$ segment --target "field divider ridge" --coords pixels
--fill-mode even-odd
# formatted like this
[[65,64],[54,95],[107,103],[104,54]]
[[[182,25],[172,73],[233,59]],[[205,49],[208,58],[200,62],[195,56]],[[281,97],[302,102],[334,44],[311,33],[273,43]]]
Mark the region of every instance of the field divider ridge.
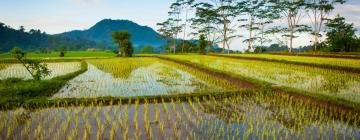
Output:
[[213,54],[208,54],[209,56],[213,56],[227,58],[235,59],[252,60],[258,61],[273,62],[278,63],[289,64],[305,66],[321,68],[335,70],[348,72],[360,74],[360,68],[354,68],[350,67],[340,66],[325,64],[320,64],[303,62],[289,61],[281,59],[275,59],[250,57],[236,56],[223,55]]

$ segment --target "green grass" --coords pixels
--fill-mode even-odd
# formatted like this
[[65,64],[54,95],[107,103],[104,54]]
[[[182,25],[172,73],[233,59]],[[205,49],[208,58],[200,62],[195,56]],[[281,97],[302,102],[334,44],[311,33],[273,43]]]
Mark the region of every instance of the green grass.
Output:
[[57,92],[70,80],[74,78],[80,74],[86,71],[87,71],[87,63],[83,60],[81,64],[81,69],[75,72],[60,76],[53,78],[53,79],[37,81],[33,80],[24,80],[13,78],[8,79],[4,80],[0,80],[0,106],[3,107],[16,107],[20,106],[29,100],[38,99],[44,100],[45,101],[49,97],[50,97]]
[[[84,51],[69,51],[65,53],[65,57],[63,58],[75,58],[79,57],[86,58],[94,58],[98,57],[102,58],[107,57],[113,57],[117,55],[112,52],[108,51],[96,51],[92,52]],[[59,56],[60,52],[53,52],[49,53],[27,53],[27,57],[30,58],[62,58],[60,57]],[[11,54],[9,53],[2,53],[4,54],[0,54],[0,58],[12,58]]]
[[231,55],[225,54],[216,54],[216,56],[232,57],[233,58],[247,59],[260,60],[265,61],[276,62],[294,64],[305,65],[322,67],[327,68],[340,69],[346,69],[356,71],[360,71],[360,59],[356,59],[336,58],[327,58],[321,57],[301,56],[295,56],[283,55],[263,54],[229,54]]

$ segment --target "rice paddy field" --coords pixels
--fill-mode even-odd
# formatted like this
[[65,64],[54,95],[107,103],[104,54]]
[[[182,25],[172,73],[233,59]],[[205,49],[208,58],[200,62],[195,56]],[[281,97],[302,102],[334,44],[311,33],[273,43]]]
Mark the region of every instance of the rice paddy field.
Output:
[[[28,79],[32,79],[31,75],[28,72],[25,67],[24,67],[20,64],[3,64],[3,66],[0,66],[0,79],[15,78]],[[49,63],[47,64],[50,71],[51,71],[50,75],[46,76],[45,79],[49,79],[53,78],[57,76],[64,75],[68,73],[74,72],[80,69],[80,62],[63,62],[59,63]],[[6,69],[5,67],[6,65]]]
[[328,58],[320,57],[300,56],[291,56],[283,55],[263,54],[233,54],[227,55],[228,54],[222,56],[246,57],[244,58],[259,58],[273,60],[288,61],[293,62],[297,62],[311,64],[317,64],[335,66],[348,67],[353,68],[360,69],[360,59],[356,59],[336,58]]
[[[158,139],[242,139],[327,139],[356,140],[360,139],[360,110],[329,102],[320,101],[306,94],[323,95],[327,97],[335,97],[345,102],[360,103],[360,74],[336,69],[315,67],[285,63],[254,60],[248,60],[215,56],[190,54],[192,55],[152,55],[140,57],[124,58],[110,58],[92,59],[80,58],[84,61],[47,63],[52,72],[44,81],[63,77],[83,69],[85,63],[87,69],[70,79],[58,90],[40,97],[31,98],[22,93],[27,99],[15,107],[0,104],[0,139],[39,140],[67,140],[90,139],[98,140],[109,139]],[[271,56],[250,54],[249,57],[263,57],[269,59],[285,59],[289,61],[299,61],[309,63],[318,63],[357,68],[358,61],[350,59],[330,58],[317,58],[313,60],[296,56]],[[25,69],[16,63],[0,63],[0,84],[8,78],[22,78],[26,80],[31,80]],[[304,93],[297,95],[288,92],[289,89]]]
[[193,63],[206,67],[244,77],[261,80],[272,84],[278,86],[288,87],[292,88],[313,94],[321,94],[331,96],[335,96],[347,100],[355,102],[360,102],[360,74],[341,71],[337,70],[320,68],[290,64],[276,63],[252,60],[243,60],[213,56],[195,55],[167,55],[166,57]]
[[88,71],[72,80],[58,93],[53,96],[53,98],[67,98],[71,97],[82,98],[92,98],[109,96],[114,97],[148,96],[155,95],[162,95],[184,93],[220,92],[232,90],[236,88],[231,86],[228,82],[220,80],[211,80],[211,76],[201,73],[189,70],[187,70],[179,65],[154,58],[149,58],[146,57],[142,58],[107,59],[89,60]]

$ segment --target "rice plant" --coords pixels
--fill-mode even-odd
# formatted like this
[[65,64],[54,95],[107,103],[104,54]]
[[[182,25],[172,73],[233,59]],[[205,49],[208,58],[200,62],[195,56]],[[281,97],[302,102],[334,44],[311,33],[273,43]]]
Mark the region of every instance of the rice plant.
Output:
[[332,96],[334,96],[355,102],[360,102],[360,74],[354,73],[350,73],[336,70],[295,65],[291,64],[287,64],[247,60],[242,60],[212,56],[190,55],[173,55],[171,56],[165,56],[172,58],[193,63],[216,70],[221,71],[235,75],[267,82],[277,86],[290,87],[302,91],[309,92],[315,94],[322,94]]
[[[360,116],[358,112],[341,110],[337,108],[322,108],[309,101],[301,101],[286,95],[280,96],[276,94],[269,93],[265,94],[260,92],[252,94],[236,95],[230,97],[220,98],[213,96],[201,99],[197,98],[188,98],[184,101],[179,98],[174,98],[169,102],[155,100],[141,103],[137,100],[123,104],[106,106],[99,102],[90,106],[58,107],[55,104],[52,108],[28,111],[23,109],[4,111],[0,111],[0,119],[3,123],[0,124],[0,139],[31,139],[35,138],[50,139],[63,139],[63,137],[74,139],[87,139],[91,138],[106,139],[188,139],[293,139],[360,139]],[[170,117],[170,121],[167,121],[166,113]],[[18,121],[20,117],[24,121]]]
[[[46,76],[45,79],[50,79],[58,76],[63,75],[74,72],[80,70],[81,66],[80,62],[63,62],[59,63],[48,63],[48,67],[51,72],[50,75]],[[28,79],[32,79],[32,77],[26,69],[20,64],[13,64],[5,68],[6,65],[0,64],[0,80],[6,79],[9,78],[17,78]]]

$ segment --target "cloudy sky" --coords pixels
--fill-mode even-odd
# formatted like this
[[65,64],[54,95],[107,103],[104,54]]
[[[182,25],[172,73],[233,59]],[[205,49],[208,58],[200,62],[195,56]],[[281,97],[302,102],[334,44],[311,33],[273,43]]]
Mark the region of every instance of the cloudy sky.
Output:
[[[156,23],[165,20],[167,17],[167,13],[171,0],[0,0],[0,21],[14,28],[17,28],[22,25],[27,29],[40,29],[48,33],[53,34],[60,33],[77,29],[87,29],[99,21],[106,18],[117,19],[128,19],[138,23],[138,24],[152,27],[156,30]],[[353,23],[360,30],[360,0],[349,0],[346,4],[337,6],[333,14],[334,15],[338,13],[345,17],[349,22]],[[303,35],[302,37],[295,40],[295,46],[306,45],[308,44],[308,35]],[[235,49],[242,50],[244,45],[238,40],[232,43],[231,47]]]

